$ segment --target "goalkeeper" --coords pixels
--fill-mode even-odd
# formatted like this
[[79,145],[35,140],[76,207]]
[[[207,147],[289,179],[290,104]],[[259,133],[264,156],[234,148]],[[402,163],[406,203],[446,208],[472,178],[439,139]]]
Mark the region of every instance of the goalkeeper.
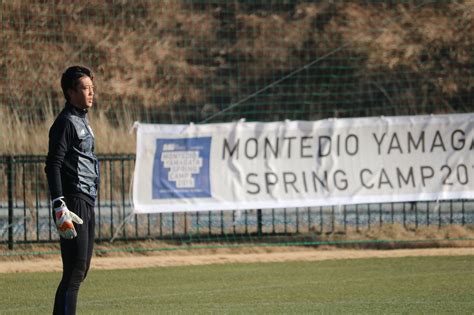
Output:
[[74,66],[67,69],[61,77],[61,85],[66,101],[65,106],[52,125],[49,132],[49,146],[45,169],[51,195],[53,211],[53,216],[60,238],[60,243],[63,266],[62,278],[56,292],[53,314],[75,314],[78,292],[81,283],[85,278],[89,269],[93,251],[95,222],[94,207],[99,181],[99,166],[97,158],[94,153],[94,135],[87,119],[87,110],[93,106],[94,93],[93,76],[89,69],[79,66]]

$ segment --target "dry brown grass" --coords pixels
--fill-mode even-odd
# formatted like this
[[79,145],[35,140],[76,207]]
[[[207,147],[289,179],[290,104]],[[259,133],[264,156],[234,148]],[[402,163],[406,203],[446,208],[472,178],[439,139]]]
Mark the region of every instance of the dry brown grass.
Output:
[[[250,3],[127,0],[118,2],[90,1],[49,1],[27,2],[13,0],[2,2],[2,30],[0,34],[0,118],[4,122],[0,127],[0,154],[45,154],[45,136],[54,116],[64,106],[58,77],[70,64],[85,64],[96,72],[98,91],[96,108],[91,116],[98,138],[97,148],[99,153],[130,153],[134,151],[133,137],[127,133],[133,120],[174,123],[200,120],[294,70],[333,51],[338,51],[301,75],[285,82],[257,101],[253,100],[225,119],[234,119],[244,116],[268,120],[293,119],[316,119],[336,115],[416,114],[434,112],[473,111],[472,97],[474,86],[472,59],[474,40],[474,1],[436,2],[419,7],[410,2],[334,3],[303,1],[288,4],[264,3],[258,5]],[[302,106],[302,115],[291,115],[292,106]]]
[[[26,120],[20,117],[19,113],[5,110],[0,107],[0,121],[5,122],[0,125],[0,139],[2,154],[9,154],[14,155],[23,154],[46,155],[48,146],[48,135],[49,129],[55,117],[52,113],[48,112],[45,116],[43,120],[36,121],[32,118]],[[91,110],[89,115],[89,119],[96,137],[96,150],[102,154],[110,154],[131,153],[135,151],[135,135],[132,130],[133,120],[125,114],[122,119],[118,124],[113,125],[103,112]]]

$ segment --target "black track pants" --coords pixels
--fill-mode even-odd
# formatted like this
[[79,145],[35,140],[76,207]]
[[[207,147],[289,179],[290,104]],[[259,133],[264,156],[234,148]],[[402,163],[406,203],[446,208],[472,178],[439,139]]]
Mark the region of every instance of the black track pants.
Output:
[[83,200],[78,198],[67,198],[66,202],[68,209],[78,215],[83,221],[83,225],[78,225],[74,223],[78,236],[71,240],[60,238],[61,253],[63,265],[63,273],[61,281],[56,292],[53,314],[75,314],[76,310],[77,298],[80,285],[85,278],[89,269],[93,251],[95,222],[94,207]]

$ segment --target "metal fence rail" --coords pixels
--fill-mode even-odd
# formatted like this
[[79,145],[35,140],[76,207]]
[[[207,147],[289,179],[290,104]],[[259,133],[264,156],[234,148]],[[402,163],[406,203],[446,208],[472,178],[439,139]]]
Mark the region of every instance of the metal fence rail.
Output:
[[[469,225],[474,224],[474,202],[470,200],[454,200],[442,202],[423,202],[346,205],[340,206],[233,211],[219,211],[133,215],[125,222],[132,212],[130,197],[131,182],[135,157],[133,155],[98,156],[101,163],[101,184],[96,205],[96,236],[98,242],[108,241],[112,239],[125,240],[159,239],[177,242],[219,241],[224,242],[247,242],[263,236],[272,236],[289,243],[294,241],[327,233],[343,233],[383,227],[388,224],[399,224],[407,228],[416,229],[422,226]],[[57,240],[58,236],[52,220],[48,188],[44,168],[45,156],[0,156],[0,244],[7,244],[10,249],[16,244],[53,242]]]

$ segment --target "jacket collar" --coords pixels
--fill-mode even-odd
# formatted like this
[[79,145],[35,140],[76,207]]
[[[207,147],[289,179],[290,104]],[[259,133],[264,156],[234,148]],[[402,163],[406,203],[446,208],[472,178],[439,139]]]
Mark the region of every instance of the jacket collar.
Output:
[[71,104],[72,103],[66,102],[65,107],[71,111],[74,115],[81,117],[81,118],[86,117],[86,115],[88,111],[87,109],[80,109]]

